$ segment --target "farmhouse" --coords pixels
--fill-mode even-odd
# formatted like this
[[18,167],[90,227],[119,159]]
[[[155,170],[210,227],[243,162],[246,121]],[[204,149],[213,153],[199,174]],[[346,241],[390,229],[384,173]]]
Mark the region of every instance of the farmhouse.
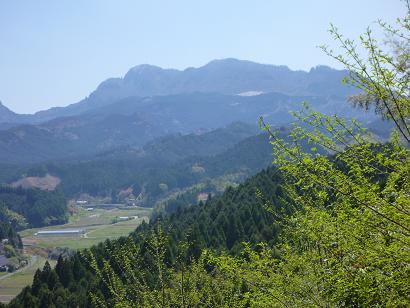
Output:
[[68,229],[64,230],[49,230],[39,231],[34,235],[38,236],[79,236],[85,233],[86,232],[82,229]]
[[199,193],[197,197],[197,201],[200,202],[200,201],[205,202],[208,200],[209,196],[209,194],[207,193],[201,192],[203,193]]
[[0,255],[0,272],[3,272],[8,271],[8,265],[9,261],[6,257],[5,255]]

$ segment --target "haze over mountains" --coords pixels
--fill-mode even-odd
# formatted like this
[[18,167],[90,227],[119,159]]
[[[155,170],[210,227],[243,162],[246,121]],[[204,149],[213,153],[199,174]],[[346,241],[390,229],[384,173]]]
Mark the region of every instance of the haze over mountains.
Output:
[[182,71],[171,69],[164,69],[150,65],[140,65],[133,68],[122,78],[112,78],[103,82],[86,99],[66,107],[60,107],[38,112],[33,115],[18,115],[0,104],[0,159],[5,163],[29,163],[91,155],[125,145],[141,146],[155,138],[174,133],[190,133],[222,127],[236,121],[240,121],[256,125],[258,117],[262,115],[270,122],[280,126],[291,122],[290,110],[298,109],[302,101],[307,101],[317,110],[327,113],[332,113],[337,110],[339,114],[367,120],[372,118],[350,107],[346,102],[346,98],[354,92],[353,88],[341,84],[341,80],[346,72],[322,66],[312,68],[309,72],[301,71],[293,71],[284,66],[267,65],[233,59],[213,60],[206,65],[198,68],[188,68]]
[[6,129],[10,127],[12,127],[21,123],[30,122],[32,117],[34,116],[31,115],[26,115],[18,114],[10,110],[8,107],[4,106],[2,102],[0,100],[0,129]]
[[[333,95],[344,96],[352,92],[348,87],[341,87],[340,80],[347,72],[332,69],[325,66],[320,66],[313,68],[308,72],[302,71],[292,71],[288,67],[262,64],[248,61],[233,59],[223,59],[221,60],[214,60],[199,68],[188,68],[182,71],[174,69],[164,69],[152,65],[144,64],[133,67],[127,72],[123,78],[111,78],[104,81],[86,99],[66,107],[59,107],[37,112],[36,114],[32,115],[30,121],[44,121],[52,118],[77,114],[96,107],[108,104],[125,97],[136,96],[140,97],[198,92],[215,92],[225,94],[237,94],[248,91],[275,92],[291,95]],[[0,112],[0,122],[14,121],[16,114],[3,108]],[[3,118],[3,114],[10,114],[11,118]],[[28,115],[23,115],[26,120]]]

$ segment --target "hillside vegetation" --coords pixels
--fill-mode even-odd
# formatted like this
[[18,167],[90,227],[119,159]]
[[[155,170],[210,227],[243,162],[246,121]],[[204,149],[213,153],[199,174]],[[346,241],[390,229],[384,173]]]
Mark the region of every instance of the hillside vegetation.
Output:
[[345,98],[340,96],[291,96],[278,93],[269,93],[253,96],[224,95],[217,93],[188,93],[169,96],[159,96],[147,98],[133,97],[128,97],[106,106],[99,107],[75,116],[57,118],[47,122],[34,125],[23,125],[0,131],[0,159],[3,163],[12,164],[26,164],[58,160],[89,159],[95,155],[125,146],[141,147],[149,141],[172,134],[188,134],[194,132],[207,131],[226,126],[234,122],[241,121],[256,126],[258,117],[263,114],[271,121],[279,125],[289,124],[292,119],[288,111],[298,109],[302,100],[310,101],[317,109],[326,112],[337,109],[342,114],[348,116],[355,116],[369,120],[373,117],[356,110],[348,105],[344,104]]
[[[236,187],[229,188],[221,195],[211,195],[193,205],[193,191],[189,190],[162,203],[150,223],[143,223],[129,236],[102,243],[68,257],[60,257],[54,269],[47,263],[35,273],[32,285],[27,287],[10,303],[9,307],[322,307],[410,307],[410,99],[410,59],[409,54],[410,4],[407,0],[406,17],[397,19],[395,27],[379,21],[382,29],[390,39],[387,47],[378,43],[369,28],[360,38],[360,44],[345,38],[331,25],[330,32],[343,52],[338,54],[328,47],[322,47],[327,54],[343,64],[349,72],[346,82],[362,91],[349,99],[358,108],[374,110],[383,119],[391,121],[395,129],[388,142],[380,143],[357,120],[315,111],[307,103],[293,112],[295,122],[290,131],[269,125],[269,118],[261,115],[259,122],[266,135],[257,138],[269,138],[269,145],[272,149],[274,166],[260,172]],[[212,159],[231,157],[236,162],[235,153],[228,149],[190,165],[191,175],[206,173],[207,168],[220,175],[220,165]],[[234,146],[247,153],[256,149],[246,145],[253,137]],[[120,90],[124,86],[122,80],[112,80],[107,85],[114,83]],[[151,74],[155,75],[158,68],[139,67]],[[229,161],[222,165],[222,170],[229,170]],[[187,171],[183,165],[173,170]],[[170,70],[166,73],[175,76],[178,72]],[[250,159],[249,167],[258,164]],[[240,157],[251,157],[239,152]]]
[[67,221],[68,215],[66,201],[62,194],[58,192],[52,192],[35,189],[28,189],[0,186],[0,202],[2,210],[2,221],[9,221],[14,228],[21,229],[28,226],[35,227],[63,223]]
[[[279,180],[276,169],[271,168],[250,179],[235,189],[229,189],[220,197],[216,197],[202,205],[187,208],[181,207],[175,214],[158,221],[153,221],[149,224],[142,224],[130,237],[99,244],[91,249],[98,263],[107,258],[115,262],[116,254],[111,253],[117,250],[123,252],[126,244],[141,249],[137,262],[132,265],[139,268],[140,275],[145,276],[152,286],[157,285],[156,257],[151,249],[151,237],[159,226],[168,233],[164,249],[166,260],[164,264],[174,264],[180,260],[178,256],[185,251],[187,260],[198,257],[204,247],[211,247],[220,251],[230,251],[234,253],[240,252],[243,241],[251,241],[255,243],[262,241],[270,241],[274,243],[280,227],[271,225],[271,215],[263,209],[263,200],[256,196],[259,190],[266,198],[274,203],[278,209],[281,208]],[[79,252],[72,258],[68,260],[60,259],[55,270],[47,269],[41,273],[36,274],[33,288],[25,289],[21,295],[9,305],[16,308],[23,303],[44,303],[74,307],[92,307],[90,292],[99,292],[98,287],[102,281],[95,274],[86,258]],[[104,291],[107,300],[112,297],[109,293]],[[179,243],[186,241],[188,246],[182,247]]]
[[[131,188],[134,196],[142,195],[141,206],[153,206],[156,200],[160,199],[196,184],[211,181],[217,178],[231,175],[232,179],[231,183],[239,182],[270,164],[271,154],[266,135],[255,135],[256,128],[245,124],[237,123],[224,128],[202,134],[176,135],[150,142],[141,148],[126,147],[103,153],[90,160],[45,163],[15,170],[15,174],[4,172],[4,181],[17,185],[17,183],[28,183],[27,178],[41,178],[51,174],[59,179],[60,183],[56,188],[64,193],[68,198],[74,198],[84,194],[95,196],[113,198],[113,202],[121,198],[121,191]],[[25,176],[22,180],[18,180],[21,174]]]

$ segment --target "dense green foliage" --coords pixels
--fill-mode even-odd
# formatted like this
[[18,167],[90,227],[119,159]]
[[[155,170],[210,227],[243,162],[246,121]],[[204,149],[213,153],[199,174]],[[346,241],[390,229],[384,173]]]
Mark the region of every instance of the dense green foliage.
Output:
[[15,188],[0,186],[0,240],[7,239],[8,244],[15,248],[22,248],[22,240],[16,231],[29,227],[37,227],[55,224],[65,223],[68,217],[68,213],[66,201],[62,194],[57,192],[42,191],[35,189],[29,189]]
[[[387,144],[377,143],[357,121],[315,112],[308,107],[293,114],[299,120],[286,140],[261,119],[261,125],[269,134],[274,153],[275,168],[264,171],[236,188],[227,190],[223,195],[191,207],[177,206],[170,215],[140,226],[130,237],[104,243],[66,259],[61,258],[53,271],[47,263],[43,271],[38,271],[31,288],[27,288],[11,303],[11,307],[89,306],[100,307],[299,307],[408,307],[410,303],[410,155],[409,147],[410,65],[408,49],[410,22],[410,2],[407,1],[407,17],[398,20],[399,28],[395,30],[381,22],[382,27],[395,38],[396,53],[392,56],[383,52],[369,31],[360,40],[369,58],[362,61],[353,42],[342,38],[334,27],[331,31],[348,56],[334,56],[351,71],[349,82],[362,89],[363,93],[353,99],[358,106],[365,107],[374,104],[378,113],[394,122],[396,130]],[[311,151],[304,150],[306,143],[311,144]]]
[[220,251],[228,250],[234,252],[238,252],[243,242],[258,243],[264,241],[274,243],[280,229],[278,225],[272,225],[272,217],[264,208],[263,199],[258,198],[257,193],[266,197],[266,201],[275,205],[275,210],[279,210],[281,206],[280,198],[283,196],[276,170],[271,168],[261,172],[236,188],[228,188],[222,196],[208,200],[205,204],[200,203],[199,205],[185,209],[178,208],[175,213],[163,219],[162,227],[171,237],[177,243],[185,240],[188,233],[191,241],[195,242],[198,249],[207,247]]
[[0,186],[0,201],[2,204],[0,214],[5,221],[9,221],[14,228],[20,229],[27,226],[36,227],[48,225],[65,223],[68,217],[66,200],[62,194],[58,192],[43,191],[36,189],[29,189],[15,188]]
[[7,221],[3,220],[3,216],[0,212],[0,241],[4,240],[2,239],[7,239],[9,244],[14,247],[17,248],[22,248],[22,244],[20,236],[18,234],[12,226]]
[[[368,198],[370,193],[363,194],[359,192],[369,186],[352,186],[358,190],[348,199],[345,194],[334,194],[326,186],[312,185],[313,175],[309,170],[335,170],[330,173],[320,173],[318,178],[332,184],[332,177],[337,176],[338,183],[347,183],[341,180],[349,175],[350,166],[345,164],[351,158],[363,154],[382,159],[398,159],[402,165],[407,152],[402,148],[401,155],[394,157],[395,149],[390,146],[375,149],[364,144],[364,147],[354,147],[329,161],[321,155],[305,161],[305,170],[298,167],[294,161],[283,160],[281,165],[288,173],[285,190],[278,184],[277,169],[269,169],[234,189],[229,189],[223,196],[214,198],[199,206],[178,210],[159,224],[142,225],[130,238],[102,244],[91,249],[92,255],[88,253],[78,254],[67,260],[60,259],[56,270],[45,269],[37,274],[33,286],[27,289],[9,306],[18,307],[29,302],[35,307],[44,305],[77,306],[113,306],[114,301],[121,306],[130,307],[138,303],[143,306],[195,306],[202,305],[221,306],[256,307],[323,305],[376,305],[384,303],[395,306],[405,305],[409,287],[406,282],[409,274],[403,264],[410,262],[401,242],[395,239],[399,234],[405,242],[406,234],[397,230],[394,223],[386,225],[386,221],[360,205],[355,198]],[[382,176],[371,177],[379,199],[393,188],[409,169],[400,168],[399,174],[387,172]],[[242,241],[277,243],[277,248],[268,245],[240,248]],[[395,189],[398,205],[405,205],[407,201],[400,196],[408,189],[404,186]],[[375,222],[381,234],[373,232],[369,238],[368,224]],[[303,211],[293,211],[293,204],[303,204]],[[287,203],[283,197],[289,193],[295,202]],[[278,241],[277,235],[283,225],[285,229]],[[233,256],[223,254],[230,248]],[[383,228],[395,233],[389,236]],[[320,165],[324,163],[330,164],[324,169]],[[379,195],[380,186],[385,191]],[[266,210],[265,205],[274,205]],[[209,252],[207,247],[218,253]]]
[[[278,185],[277,168],[264,171],[237,188],[227,190],[223,196],[214,198],[199,206],[177,209],[175,213],[149,225],[144,224],[129,238],[105,243],[67,259],[60,259],[55,270],[46,269],[37,273],[32,287],[26,289],[11,303],[10,307],[22,307],[28,303],[34,307],[114,306],[115,302],[119,307],[146,306],[230,306],[245,307],[353,305],[405,306],[408,301],[408,254],[405,249],[408,201],[408,151],[393,140],[391,145],[379,146],[365,143],[341,151],[330,159],[320,154],[304,153],[297,145],[282,147],[285,141],[273,138],[273,144],[278,151],[277,161],[286,180],[286,186]],[[293,136],[305,136],[328,147],[335,146],[326,135],[312,134],[297,128]],[[365,207],[370,197],[372,205],[388,201],[385,207],[377,209]],[[371,158],[365,170],[359,167],[362,159]],[[240,249],[242,241],[250,241],[253,245]],[[301,161],[289,159],[295,155],[302,155]],[[343,134],[338,130],[338,137],[346,137],[350,129]],[[267,244],[254,246],[257,242],[271,242]],[[333,123],[332,118],[320,118]],[[279,239],[277,233],[284,227]],[[352,135],[363,141],[360,135]]]
[[[221,175],[228,171],[233,172],[240,170],[242,167],[246,167],[245,171],[250,172],[245,163],[241,165],[228,164],[219,174],[216,172],[211,173],[208,169],[208,165],[201,165],[203,172],[193,172],[192,167],[204,162],[207,163],[208,158],[197,156],[173,163],[161,161],[136,161],[130,160],[100,161],[92,163],[82,164],[67,169],[68,176],[63,176],[63,181],[61,189],[71,195],[80,191],[94,193],[103,195],[114,188],[117,193],[120,188],[133,186],[135,196],[142,192],[149,198],[145,204],[153,205],[152,201],[162,196],[166,195],[167,191],[161,190],[160,183],[163,183],[167,185],[168,190],[182,189],[209,178]],[[261,163],[259,168],[267,166],[267,159]],[[84,176],[77,177],[80,172],[85,173]],[[267,150],[265,155],[269,157]],[[250,170],[254,172],[259,169]],[[78,182],[78,178],[83,179]]]
[[[153,206],[155,201],[170,194],[201,182],[205,182],[226,175],[234,175],[236,183],[268,166],[271,161],[271,152],[266,135],[253,135],[254,131],[253,127],[239,123],[234,123],[228,127],[199,135],[181,135],[159,140],[148,144],[141,149],[125,148],[100,154],[91,160],[72,162],[55,162],[37,165],[23,170],[17,170],[17,173],[4,179],[8,181],[15,180],[22,174],[29,176],[43,176],[47,174],[51,174],[60,178],[62,183],[57,187],[68,197],[77,197],[83,193],[100,197],[112,196],[117,197],[120,191],[132,187],[134,196],[143,194],[141,206]],[[162,190],[159,184],[166,184],[167,190]]]
[[[187,208],[181,207],[174,213],[151,223],[141,225],[129,238],[103,243],[91,249],[99,265],[105,260],[110,260],[113,265],[120,256],[114,252],[125,252],[124,249],[130,245],[137,247],[140,252],[138,259],[133,261],[133,266],[138,267],[142,276],[146,276],[147,286],[154,287],[157,282],[155,267],[156,257],[152,252],[151,242],[152,236],[159,227],[158,222],[167,233],[167,238],[164,248],[166,252],[166,260],[164,264],[173,265],[180,263],[180,255],[184,253],[184,260],[194,260],[199,257],[203,248],[210,247],[220,252],[225,251],[235,255],[241,250],[242,242],[248,241],[255,243],[263,241],[274,243],[280,229],[279,225],[272,225],[272,215],[264,209],[264,203],[274,204],[278,211],[283,208],[281,198],[280,178],[277,174],[277,170],[270,168],[251,178],[236,188],[228,189],[222,196],[213,198],[202,204]],[[9,305],[13,307],[19,307],[26,302],[39,303],[46,299],[58,307],[73,307],[77,305],[84,307],[91,304],[90,292],[97,292],[108,299],[113,296],[104,287],[100,277],[96,276],[88,259],[83,257],[86,253],[78,253],[73,257],[65,260],[60,259],[55,270],[50,270],[51,274],[37,273],[33,287],[24,290],[20,296]],[[188,242],[187,246],[181,246],[180,242]],[[54,279],[53,283],[49,283],[49,279]]]

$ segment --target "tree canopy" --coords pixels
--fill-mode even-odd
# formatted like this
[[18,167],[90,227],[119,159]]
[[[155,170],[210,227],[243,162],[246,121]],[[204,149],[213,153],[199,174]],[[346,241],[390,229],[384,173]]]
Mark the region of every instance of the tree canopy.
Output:
[[[373,107],[383,117],[394,122],[396,129],[388,143],[380,144],[356,121],[320,114],[307,107],[293,114],[298,121],[287,139],[283,138],[261,119],[261,125],[268,132],[275,156],[275,181],[261,181],[274,189],[269,190],[262,183],[257,190],[250,185],[227,190],[224,195],[197,206],[179,210],[170,216],[142,226],[130,237],[102,244],[66,260],[60,259],[54,271],[48,266],[37,273],[32,287],[27,289],[12,303],[11,307],[22,307],[29,302],[34,308],[50,305],[112,307],[307,307],[351,306],[404,307],[410,306],[410,215],[409,94],[409,64],[408,60],[410,5],[406,1],[406,17],[398,19],[396,28],[383,22],[379,23],[389,36],[392,53],[385,52],[369,30],[360,39],[361,46],[368,52],[368,58],[362,59],[353,41],[346,39],[333,26],[330,31],[345,53],[340,56],[325,46],[325,51],[346,66],[350,73],[347,82],[355,85],[363,91],[351,99],[353,103],[366,108]],[[244,249],[236,249],[240,240],[246,241]],[[306,143],[312,144],[309,152],[304,149]],[[85,298],[85,289],[91,293]],[[246,227],[247,219],[252,222]]]

